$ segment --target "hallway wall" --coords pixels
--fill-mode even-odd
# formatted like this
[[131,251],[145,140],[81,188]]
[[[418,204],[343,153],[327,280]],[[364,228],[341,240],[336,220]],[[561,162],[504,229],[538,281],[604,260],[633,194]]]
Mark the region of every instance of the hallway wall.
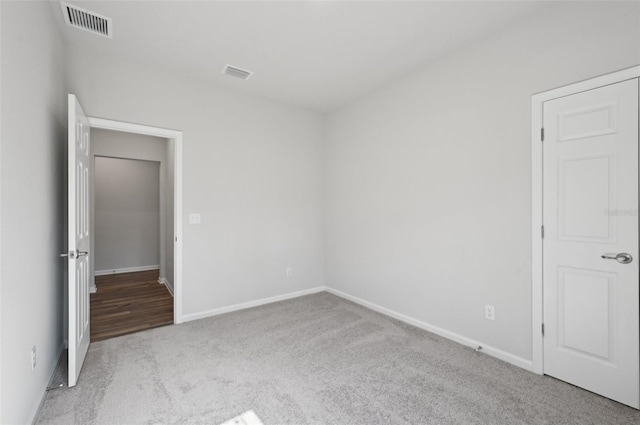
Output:
[[[137,266],[152,265],[160,265],[160,278],[166,277],[169,267],[173,275],[173,246],[167,248],[167,239],[173,237],[173,228],[168,229],[168,225],[173,226],[173,216],[169,217],[167,210],[173,211],[174,206],[173,189],[173,179],[169,177],[167,173],[173,174],[173,164],[168,163],[173,160],[173,144],[167,139],[151,136],[95,128],[91,130],[92,149],[92,155],[105,157],[124,158],[145,161],[155,161],[159,163],[159,188],[160,192],[159,213],[160,226],[158,240],[158,262],[151,264],[141,264]],[[115,268],[112,260],[106,269],[96,265],[92,266],[92,270],[103,271]],[[95,204],[95,190],[93,194],[92,206]],[[95,224],[96,219],[92,221],[92,229]],[[115,246],[108,250],[116,250]],[[171,225],[166,221],[171,219]]]
[[110,272],[137,271],[145,268],[160,267],[160,162],[103,157],[96,157],[94,165],[95,229],[93,236],[95,240],[95,274],[106,274]]

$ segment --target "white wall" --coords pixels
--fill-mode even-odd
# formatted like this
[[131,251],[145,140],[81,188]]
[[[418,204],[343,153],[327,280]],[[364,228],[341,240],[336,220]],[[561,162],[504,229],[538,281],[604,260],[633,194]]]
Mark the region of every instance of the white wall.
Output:
[[[173,264],[173,252],[166,251],[166,209],[174,209],[173,193],[169,196],[168,191],[174,186],[168,187],[167,178],[169,141],[165,139],[156,137],[95,128],[91,130],[92,152],[93,157],[100,156],[105,157],[124,158],[145,161],[154,161],[160,163],[160,181],[159,185],[160,195],[159,264],[160,268],[160,276],[165,277],[167,263]],[[92,193],[92,232],[96,234],[95,223],[95,189]],[[105,270],[93,264],[92,270],[102,271]],[[92,241],[93,247],[91,252],[96,252],[95,237]],[[91,260],[95,261],[96,255]],[[156,263],[146,265],[157,265]]]
[[91,128],[91,152],[92,156],[117,157],[131,159],[161,162],[166,161],[167,140],[163,138],[124,132],[94,128]]
[[105,272],[123,269],[160,267],[160,162],[103,157],[96,157],[94,173],[95,207],[95,252],[95,270]]
[[[420,72],[385,87],[331,114],[328,119],[326,224],[327,228],[327,285],[357,297],[530,361],[531,357],[531,258],[530,100],[532,94],[640,63],[639,3],[562,4],[454,53]],[[496,321],[484,320],[484,304],[496,306]]]
[[166,145],[166,153],[165,184],[166,201],[164,212],[164,217],[165,233],[163,254],[165,259],[165,268],[160,276],[164,278],[166,284],[173,293],[174,283],[174,245],[175,241],[174,222],[175,217],[174,212],[175,205],[173,201],[175,193],[174,183],[175,161],[175,143],[173,139],[168,139]]
[[[64,63],[63,46],[54,23],[50,5],[45,2],[12,3],[1,2],[1,81],[2,88],[1,127],[2,153],[0,170],[2,187],[0,204],[2,233],[0,241],[2,256],[1,280],[2,284],[1,313],[2,354],[1,375],[1,424],[23,424],[32,420],[62,350],[63,306],[63,270],[68,263],[59,257],[66,245],[64,206],[64,184],[66,101],[63,87]],[[37,345],[37,367],[31,371],[30,349]]]
[[[324,117],[316,113],[216,88],[208,83],[184,79],[149,68],[97,56],[74,48],[67,51],[68,79],[72,93],[76,94],[88,115],[183,131],[183,204],[184,208],[183,273],[184,314],[190,315],[217,308],[324,285],[322,198]],[[189,212],[201,213],[202,225],[189,225],[187,221]],[[286,266],[293,267],[293,277],[285,277]]]
[[[3,415],[2,402],[3,375],[2,372],[3,366],[2,353],[2,327],[0,322],[0,423],[2,420]],[[2,111],[2,101],[0,101],[0,201],[2,198],[2,174],[1,170],[2,158],[2,130],[1,132],[3,118]],[[2,270],[2,209],[0,206],[0,270]],[[3,72],[2,61],[2,56],[0,53],[0,96],[1,98],[3,80],[2,76]],[[2,274],[0,271],[0,321],[2,318]],[[2,43],[2,7],[0,7],[0,48]]]

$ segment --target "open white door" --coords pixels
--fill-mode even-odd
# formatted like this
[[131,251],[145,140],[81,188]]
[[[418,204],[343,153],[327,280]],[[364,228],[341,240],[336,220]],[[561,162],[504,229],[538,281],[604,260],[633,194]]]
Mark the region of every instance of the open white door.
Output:
[[68,219],[68,242],[69,250],[68,254],[69,298],[68,303],[69,309],[68,386],[72,387],[76,385],[88,348],[90,340],[90,266],[89,259],[90,235],[89,210],[90,194],[90,128],[88,118],[74,95],[68,94]]

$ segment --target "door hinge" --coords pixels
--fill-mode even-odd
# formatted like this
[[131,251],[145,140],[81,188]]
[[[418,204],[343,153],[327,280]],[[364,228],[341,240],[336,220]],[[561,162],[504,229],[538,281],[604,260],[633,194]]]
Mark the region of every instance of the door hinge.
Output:
[[542,225],[541,228],[541,238],[544,238],[545,234],[544,225]]
[[541,128],[541,140],[543,143],[544,139],[544,128]]
[[544,329],[544,324],[541,325],[542,336],[544,336],[544,332],[545,334]]

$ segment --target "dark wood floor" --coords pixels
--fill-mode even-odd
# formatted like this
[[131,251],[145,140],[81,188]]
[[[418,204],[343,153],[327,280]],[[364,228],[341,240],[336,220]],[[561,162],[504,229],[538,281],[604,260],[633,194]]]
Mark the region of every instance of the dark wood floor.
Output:
[[158,283],[158,270],[140,272],[116,274],[103,276],[95,276],[97,293],[91,295],[91,338],[92,342],[162,326],[173,324],[173,298],[165,286]]

